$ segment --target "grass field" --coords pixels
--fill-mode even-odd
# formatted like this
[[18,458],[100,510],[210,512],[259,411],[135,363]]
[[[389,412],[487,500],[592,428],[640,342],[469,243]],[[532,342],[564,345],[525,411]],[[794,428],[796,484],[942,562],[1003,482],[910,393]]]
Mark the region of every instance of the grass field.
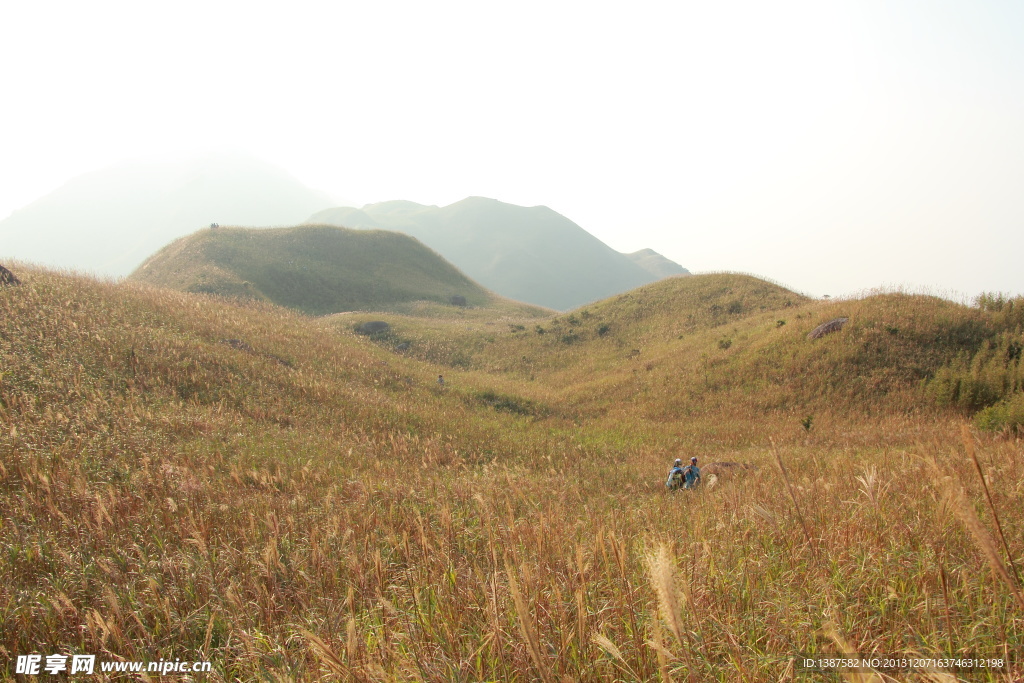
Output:
[[[11,680],[18,654],[95,654],[105,660],[210,660],[209,680],[639,681],[934,680],[1018,681],[1024,678],[1024,475],[1024,449],[1012,430],[979,432],[963,404],[942,399],[935,377],[988,378],[993,402],[1017,396],[1020,358],[1008,350],[1023,334],[1012,305],[969,306],[894,292],[848,301],[815,301],[753,278],[725,275],[670,279],[570,313],[540,318],[534,309],[439,313],[435,304],[408,305],[394,312],[312,318],[272,306],[19,268],[23,286],[0,288],[0,657]],[[853,654],[1002,658],[1003,669],[809,671],[803,657]],[[663,482],[674,457],[757,465],[690,494],[667,494]],[[372,318],[391,322],[392,333],[378,338],[356,335],[354,324]],[[809,330],[839,315],[850,319],[842,331],[811,341]]]

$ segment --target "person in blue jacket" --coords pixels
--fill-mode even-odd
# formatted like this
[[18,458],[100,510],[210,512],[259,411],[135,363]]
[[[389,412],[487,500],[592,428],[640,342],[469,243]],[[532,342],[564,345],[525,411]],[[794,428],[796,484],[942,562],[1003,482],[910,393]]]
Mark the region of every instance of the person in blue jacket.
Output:
[[701,481],[701,475],[700,470],[697,464],[697,457],[695,456],[690,458],[690,465],[683,470],[684,477],[685,481],[683,485],[683,489],[693,489],[700,485]]

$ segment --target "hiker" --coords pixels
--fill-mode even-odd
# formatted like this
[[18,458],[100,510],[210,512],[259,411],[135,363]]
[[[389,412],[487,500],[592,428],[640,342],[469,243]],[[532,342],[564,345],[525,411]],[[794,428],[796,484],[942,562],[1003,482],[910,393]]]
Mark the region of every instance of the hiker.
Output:
[[670,471],[666,486],[671,492],[680,489],[692,489],[697,487],[701,482],[701,476],[696,457],[691,457],[690,465],[683,467],[681,459],[676,459]]
[[683,474],[685,479],[683,486],[684,489],[694,489],[702,482],[700,470],[697,464],[697,457],[695,456],[690,458],[690,465],[683,470]]
[[439,386],[443,388],[445,384],[444,380],[443,375],[438,375],[438,379],[437,381]]
[[665,485],[670,491],[674,491],[684,486],[685,482],[685,474],[681,459],[676,459],[670,472]]

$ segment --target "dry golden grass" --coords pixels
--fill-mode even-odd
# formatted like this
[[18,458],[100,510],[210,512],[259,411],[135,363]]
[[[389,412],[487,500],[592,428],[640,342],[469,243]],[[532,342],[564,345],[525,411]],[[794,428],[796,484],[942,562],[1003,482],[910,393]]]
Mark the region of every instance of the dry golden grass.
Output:
[[[666,335],[648,312],[640,367],[629,355],[628,328],[570,343],[510,328],[470,353],[454,331],[450,343],[470,360],[461,369],[394,352],[331,324],[272,309],[42,272],[18,272],[25,284],[0,293],[0,655],[90,653],[127,659],[211,659],[214,680],[814,680],[798,663],[801,654],[991,655],[1014,662],[1003,672],[940,672],[968,680],[1020,680],[1024,675],[1024,612],[1012,568],[1024,552],[1024,455],[1019,441],[972,434],[969,454],[961,433],[962,417],[921,404],[916,371],[941,362],[935,350],[891,343],[877,316],[899,316],[907,336],[971,329],[977,314],[912,298],[823,304],[794,300],[784,327],[775,308],[717,324]],[[759,464],[759,470],[689,495],[667,495],[662,484],[672,459],[689,455]],[[803,345],[806,331],[843,307],[852,320],[828,347]],[[860,389],[832,388],[842,373]],[[724,331],[734,338],[729,349],[716,346]],[[798,371],[804,386],[778,378]],[[807,412],[815,416],[810,431],[799,426]]]

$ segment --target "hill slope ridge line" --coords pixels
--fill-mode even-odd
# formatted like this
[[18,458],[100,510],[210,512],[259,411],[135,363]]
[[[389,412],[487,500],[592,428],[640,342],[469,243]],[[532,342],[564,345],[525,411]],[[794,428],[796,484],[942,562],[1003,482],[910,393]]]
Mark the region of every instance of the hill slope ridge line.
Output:
[[485,306],[499,299],[414,238],[394,232],[352,230],[326,225],[305,225],[290,228],[260,229],[229,227],[202,230],[171,243],[147,260],[129,278],[133,280],[184,291],[266,301],[316,315],[358,310],[372,310],[422,300],[446,304]]

